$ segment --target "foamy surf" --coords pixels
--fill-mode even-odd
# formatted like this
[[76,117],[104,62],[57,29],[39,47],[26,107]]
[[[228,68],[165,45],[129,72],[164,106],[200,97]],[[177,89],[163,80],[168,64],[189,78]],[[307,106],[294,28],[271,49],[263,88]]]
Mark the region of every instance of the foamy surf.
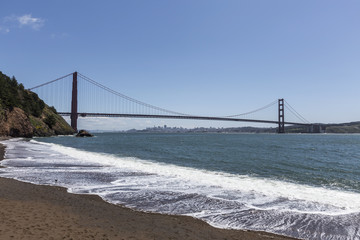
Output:
[[[163,213],[188,215],[202,219],[217,227],[226,228],[260,230],[284,234],[296,237],[316,239],[355,239],[359,238],[357,230],[360,205],[360,194],[355,192],[343,191],[245,175],[239,175],[218,171],[212,171],[187,167],[130,157],[120,157],[113,154],[95,153],[51,143],[44,143],[33,140],[26,142],[19,140],[12,140],[4,142],[7,146],[6,160],[1,164],[8,167],[0,170],[0,176],[9,177],[38,184],[60,185],[68,188],[70,192],[76,193],[97,194],[107,201],[117,204],[122,204],[136,209]],[[340,224],[344,221],[348,223],[345,227]],[[328,234],[336,228],[336,233]]]
[[[121,158],[114,155],[94,153],[79,150],[54,144],[36,142],[39,144],[44,144],[50,146],[52,150],[59,152],[70,157],[74,158],[81,163],[86,162],[111,167],[117,168],[128,171],[138,171],[147,174],[154,174],[160,178],[171,179],[183,183],[183,188],[180,187],[176,188],[189,193],[198,193],[216,196],[214,193],[206,193],[206,187],[219,188],[223,191],[240,191],[251,197],[246,198],[248,206],[263,210],[279,210],[286,211],[290,210],[302,213],[309,213],[335,215],[354,213],[359,211],[360,207],[360,194],[351,192],[302,185],[288,182],[259,178],[243,175],[238,175],[221,172],[210,171],[154,162],[150,160],[143,160],[135,158]],[[304,201],[312,203],[319,203],[325,205],[330,205],[325,208],[312,210],[309,203],[307,212],[304,208],[296,208],[295,206],[273,205],[263,209],[259,206],[279,198],[287,199],[291,201]],[[152,180],[148,179],[149,183],[148,188],[152,186],[157,189],[161,189],[161,186],[156,185]],[[113,185],[123,184],[122,180],[112,182]],[[189,186],[196,186],[200,189],[190,191]],[[136,181],[131,184],[141,185],[141,182]]]

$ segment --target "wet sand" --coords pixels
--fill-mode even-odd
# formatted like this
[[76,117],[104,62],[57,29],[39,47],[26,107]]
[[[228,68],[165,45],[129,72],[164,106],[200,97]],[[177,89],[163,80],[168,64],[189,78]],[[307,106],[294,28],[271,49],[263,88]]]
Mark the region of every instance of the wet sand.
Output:
[[[100,239],[205,239],[242,239],[247,240],[272,239],[277,240],[294,239],[263,232],[259,232],[221,229],[212,227],[204,222],[187,216],[174,216],[152,213],[147,213],[136,211],[120,206],[111,204],[104,201],[99,196],[70,194],[65,189],[60,187],[42,186],[20,182],[12,179],[0,178],[0,239]],[[4,150],[0,143],[0,161]]]
[[0,145],[0,161],[3,160],[5,151],[5,147],[1,144]]

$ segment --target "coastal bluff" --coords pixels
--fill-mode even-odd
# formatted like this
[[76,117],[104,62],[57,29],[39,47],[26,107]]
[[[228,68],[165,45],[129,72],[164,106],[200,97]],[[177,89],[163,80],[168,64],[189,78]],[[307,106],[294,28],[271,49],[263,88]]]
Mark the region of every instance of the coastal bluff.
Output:
[[57,114],[56,109],[45,104],[44,101],[39,98],[37,94],[25,89],[23,85],[18,83],[15,77],[10,78],[0,71],[0,136],[19,137],[25,137],[30,138],[36,136],[70,135],[76,132],[71,127],[61,116]]

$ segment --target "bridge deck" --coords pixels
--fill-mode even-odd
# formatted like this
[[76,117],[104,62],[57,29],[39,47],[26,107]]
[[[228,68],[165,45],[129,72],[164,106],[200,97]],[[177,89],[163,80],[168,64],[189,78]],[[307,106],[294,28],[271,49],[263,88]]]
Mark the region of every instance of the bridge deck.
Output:
[[[97,113],[78,113],[78,116],[83,117],[112,117],[133,118],[154,118],[175,119],[181,119],[202,120],[207,120],[226,121],[247,122],[263,123],[278,124],[278,121],[265,120],[247,119],[234,118],[218,117],[201,116],[183,115],[159,115],[137,114],[117,114]],[[284,124],[293,125],[310,126],[311,124],[302,123],[290,122],[284,122]],[[59,112],[57,113],[63,116],[69,116],[72,114],[69,112]]]

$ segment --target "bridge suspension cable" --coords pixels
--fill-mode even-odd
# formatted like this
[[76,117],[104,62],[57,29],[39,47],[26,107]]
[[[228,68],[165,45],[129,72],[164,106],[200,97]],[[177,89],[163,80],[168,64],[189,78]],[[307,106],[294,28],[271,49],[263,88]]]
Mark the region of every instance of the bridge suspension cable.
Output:
[[301,121],[304,123],[306,123],[310,124],[310,122],[297,112],[285,99],[285,105],[290,112]]
[[31,90],[47,85],[63,79],[72,75],[74,73],[71,73],[66,75],[53,80],[39,85],[31,88],[28,89]]
[[256,109],[255,110],[243,113],[234,115],[225,116],[223,117],[230,118],[242,116],[244,116],[258,112],[262,110],[264,110],[276,104],[278,100],[276,100],[260,108]]
[[[169,110],[167,109],[162,108],[149,104],[143,102],[130,97],[107,87],[88,77],[78,72],[78,76],[90,83],[110,93],[120,97],[136,104],[159,111],[161,111],[170,114],[184,116],[192,116],[192,115]],[[255,110],[240,114],[233,115],[227,116],[222,116],[225,118],[233,118],[241,116],[244,116],[255,113],[268,108],[276,104],[278,100],[276,100],[268,104]]]
[[111,89],[105,86],[86,76],[80,73],[78,73],[79,77],[92,84],[110,93],[125,99],[136,104],[153,109],[159,111],[165,112],[165,113],[178,115],[185,116],[190,116],[187,114],[181,113],[169,110],[145,103],[130,97]]

